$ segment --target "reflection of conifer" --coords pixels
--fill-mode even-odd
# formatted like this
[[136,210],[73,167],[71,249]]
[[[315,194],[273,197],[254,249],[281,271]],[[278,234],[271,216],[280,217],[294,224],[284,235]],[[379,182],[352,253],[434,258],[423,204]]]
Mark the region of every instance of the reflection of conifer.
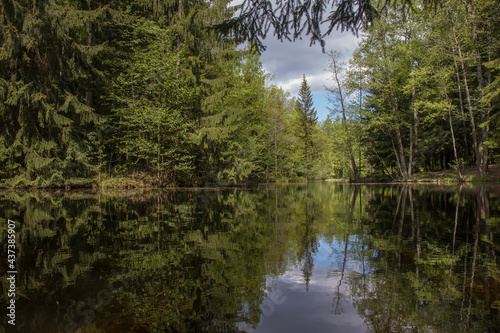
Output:
[[[314,260],[313,256],[317,251],[319,245],[318,244],[314,233],[312,227],[314,220],[314,216],[310,216],[308,207],[308,203],[306,201],[305,206],[305,211],[304,232],[301,243],[302,247],[299,255],[303,263],[301,271],[302,271],[306,287],[306,291],[308,291],[312,274],[313,274],[314,264]],[[306,197],[308,197],[307,192]]]
[[313,254],[309,246],[306,250],[303,266],[301,270],[302,271],[306,287],[306,291],[310,290],[309,289],[310,281],[313,271],[314,265],[314,260],[312,256]]

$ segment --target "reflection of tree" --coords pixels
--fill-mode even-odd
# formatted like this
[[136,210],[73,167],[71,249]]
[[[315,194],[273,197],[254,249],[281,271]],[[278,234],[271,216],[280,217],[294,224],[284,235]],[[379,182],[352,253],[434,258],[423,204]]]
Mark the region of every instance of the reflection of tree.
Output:
[[[268,274],[275,275],[282,273],[286,267],[289,242],[284,238],[287,234],[277,222],[270,224],[264,212],[269,206],[261,192],[233,191],[169,192],[129,198],[103,196],[99,194],[65,195],[39,194],[7,195],[0,198],[0,214],[12,219],[25,222],[19,225],[19,266],[24,268],[19,276],[19,292],[24,294],[22,302],[27,306],[18,306],[18,316],[34,320],[26,323],[25,332],[42,332],[65,331],[66,325],[86,331],[124,327],[147,331],[238,331],[237,322],[246,322],[253,327],[259,322],[266,278]],[[110,285],[121,286],[120,281],[128,281],[127,287],[114,290],[110,301],[103,305],[96,301],[97,296]],[[272,203],[275,210],[283,210],[282,217],[290,217],[287,212],[295,194],[291,192],[281,208]]]
[[[80,193],[53,194],[49,193],[4,194],[0,195],[0,216],[18,221],[19,318],[33,318],[24,322],[23,332],[44,332],[65,331],[65,325],[73,323],[84,331],[108,330],[123,331],[166,332],[181,331],[238,332],[238,323],[244,322],[255,328],[262,314],[261,305],[265,295],[266,278],[281,275],[291,264],[300,262],[307,288],[311,279],[320,237],[343,248],[335,276],[340,278],[332,300],[333,310],[340,312],[344,303],[351,300],[373,332],[404,331],[413,327],[437,331],[494,331],[499,324],[499,267],[497,262],[500,227],[498,198],[489,197],[486,189],[440,192],[408,187],[359,187],[323,184],[277,185],[264,190],[197,191],[165,192],[128,197]],[[97,300],[104,290],[109,290],[110,283],[114,288],[108,301],[101,305]],[[6,257],[5,246],[1,246],[0,256]],[[2,245],[6,233],[2,222]],[[361,208],[355,209],[358,200]]]
[[314,256],[316,253],[319,245],[316,233],[314,230],[314,223],[316,216],[315,211],[317,208],[313,197],[309,193],[309,185],[307,182],[306,185],[304,196],[302,200],[304,215],[303,217],[299,216],[300,221],[299,232],[300,241],[297,256],[300,258],[302,266],[301,270],[305,281],[306,291],[309,291],[310,280],[313,273],[314,265]]
[[[16,258],[17,273],[16,280],[17,304],[16,311],[19,318],[32,318],[21,323],[23,332],[37,332],[52,331],[54,317],[62,321],[68,316],[68,309],[75,305],[74,299],[63,295],[70,289],[77,294],[81,292],[83,284],[94,279],[92,268],[106,257],[102,247],[95,247],[96,243],[100,242],[102,235],[95,217],[101,209],[95,204],[94,195],[83,193],[73,193],[69,195],[54,195],[44,192],[14,193],[0,195],[0,216],[16,221],[16,238],[18,252]],[[2,246],[0,250],[2,256],[6,258],[6,247]],[[2,239],[6,234],[6,229],[2,229]],[[6,227],[2,220],[1,226]],[[1,270],[6,269],[2,264]]]
[[[386,195],[374,196],[368,210],[377,207],[377,216],[368,220],[365,226],[371,236],[370,243],[378,255],[369,257],[369,263],[378,274],[370,276],[353,276],[350,280],[355,306],[374,332],[399,331],[421,328],[446,332],[451,331],[494,331],[500,322],[496,305],[500,294],[492,294],[490,290],[498,290],[498,266],[494,255],[499,249],[491,236],[499,231],[500,225],[495,225],[496,231],[492,233],[487,223],[491,198],[487,198],[486,192],[480,190],[466,196],[461,192],[434,192],[406,187],[402,188],[392,209],[396,212],[390,220],[386,218],[391,208],[390,202],[386,200]],[[404,227],[409,214],[412,228]],[[409,212],[405,203],[410,201]]]
[[[132,302],[129,315],[134,318],[135,326],[153,331],[237,331],[236,324],[243,321],[254,327],[260,319],[260,302],[263,296],[267,264],[265,256],[270,247],[272,225],[267,225],[265,215],[260,214],[265,207],[256,205],[262,200],[261,193],[254,195],[248,192],[205,193],[194,196],[197,204],[190,206],[177,200],[175,214],[169,208],[170,214],[163,222],[164,226],[174,215],[176,223],[163,231],[163,243],[167,242],[168,246],[163,248],[156,256],[152,256],[147,248],[137,253],[137,259],[124,261],[124,267],[132,267],[132,272],[140,272],[140,276],[133,276],[136,282],[131,290],[123,295],[123,302]],[[153,330],[149,327],[151,322],[156,323],[157,327]],[[144,266],[145,258],[151,258],[151,262]],[[146,294],[142,290],[146,284],[149,290]]]
[[[348,302],[348,295],[345,295],[341,292],[342,284],[344,281],[346,270],[346,266],[348,257],[349,241],[350,231],[347,231],[343,238],[344,247],[342,264],[340,272],[340,277],[332,303],[332,306],[334,314],[339,314],[343,313],[343,303]],[[350,226],[355,223],[354,218],[354,212],[359,190],[359,186],[355,186],[354,185],[347,215],[344,223]]]
[[347,297],[346,296],[342,294],[341,289],[344,278],[347,259],[349,239],[349,235],[346,235],[344,239],[345,248],[344,249],[344,254],[341,271],[339,281],[337,286],[336,291],[332,304],[332,306],[334,314],[339,314],[343,313],[343,297]]

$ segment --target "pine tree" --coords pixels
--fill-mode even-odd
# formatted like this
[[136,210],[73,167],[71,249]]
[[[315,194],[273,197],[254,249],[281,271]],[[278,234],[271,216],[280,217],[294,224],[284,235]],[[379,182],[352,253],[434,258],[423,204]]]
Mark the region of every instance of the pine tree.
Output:
[[[216,96],[210,97],[211,101],[207,106],[207,116],[203,117],[203,126],[198,133],[199,137],[205,148],[205,157],[212,170],[217,172],[217,179],[233,182],[244,181],[254,178],[263,177],[265,169],[265,159],[266,143],[264,129],[265,75],[257,55],[253,55],[246,50],[241,54],[247,56],[237,63],[226,62],[226,78],[230,79],[228,86],[218,91]],[[219,79],[224,81],[224,74]]]
[[226,103],[228,98],[235,95],[239,88],[237,70],[243,52],[236,50],[236,42],[230,37],[222,36],[208,27],[231,16],[234,10],[227,8],[228,0],[206,1],[165,1],[135,0],[132,5],[121,8],[128,16],[130,23],[116,35],[119,41],[111,41],[120,55],[120,61],[114,64],[116,76],[113,94],[110,98],[114,107],[113,122],[118,125],[108,145],[108,154],[113,154],[117,173],[143,170],[155,175],[164,183],[191,184],[215,180],[220,172],[231,169],[230,164],[242,166],[235,179],[239,180],[253,170],[246,161],[234,161],[235,137],[243,137],[244,132],[237,132],[240,114],[248,110],[239,106],[238,112]]
[[309,181],[309,172],[314,153],[314,145],[313,134],[317,120],[317,113],[313,105],[312,93],[306,79],[305,73],[303,77],[295,106],[295,111],[297,115],[298,135],[302,144],[302,163],[304,167],[306,180]]
[[53,0],[49,1],[15,1],[7,0],[1,2],[0,15],[0,137],[0,179],[11,179],[7,183],[11,185],[44,185],[46,181],[63,183],[68,177],[87,177],[95,171],[88,158],[88,133],[101,123],[101,118],[87,102],[87,95],[89,82],[98,80],[101,74],[92,64],[91,59],[103,49],[101,45],[88,44],[91,26],[85,22],[97,22],[106,21],[109,15],[109,7],[83,10],[70,3]]
[[288,163],[292,160],[293,150],[293,137],[290,124],[291,112],[293,109],[293,104],[289,98],[289,93],[275,86],[268,87],[266,102],[266,117],[264,130],[267,132],[268,142],[268,156],[266,168],[266,180],[272,172],[274,176],[275,181],[282,177],[289,177],[291,169]]

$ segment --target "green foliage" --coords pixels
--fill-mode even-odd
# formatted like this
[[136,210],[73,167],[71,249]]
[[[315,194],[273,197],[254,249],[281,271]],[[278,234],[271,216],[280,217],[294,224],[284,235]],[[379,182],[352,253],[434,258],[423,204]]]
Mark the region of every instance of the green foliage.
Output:
[[[363,74],[355,70],[355,67],[351,67],[350,71],[346,73],[345,63],[340,61],[342,55],[336,51],[328,51],[329,61],[329,71],[334,82],[332,86],[325,88],[329,93],[329,100],[332,106],[329,108],[331,117],[336,115],[340,116],[341,127],[337,126],[331,134],[335,136],[335,149],[331,150],[331,154],[337,155],[337,159],[341,160],[341,172],[336,174],[342,178],[346,178],[356,181],[360,178],[362,164],[361,163],[361,145],[360,141],[361,137],[359,120],[359,116],[362,108],[363,96],[361,83]],[[358,162],[356,162],[355,155],[359,157]],[[358,100],[353,98],[358,94]],[[338,122],[339,118],[335,120]]]
[[[69,184],[102,184],[103,180],[133,177],[129,184],[154,183],[158,186],[249,182],[341,178],[355,180],[372,172],[378,175],[407,178],[416,172],[444,169],[464,161],[464,167],[476,162],[482,179],[487,164],[496,163],[499,157],[498,40],[499,32],[494,0],[474,0],[461,2],[457,7],[447,1],[432,14],[423,9],[430,1],[411,1],[413,10],[407,11],[409,2],[364,2],[355,16],[351,11],[355,2],[339,2],[327,20],[333,24],[327,31],[337,24],[354,31],[361,29],[360,22],[370,22],[346,73],[336,55],[337,85],[330,90],[338,97],[332,107],[343,115],[318,124],[311,93],[304,74],[298,99],[294,100],[285,92],[269,84],[269,78],[252,49],[262,47],[258,39],[269,29],[275,29],[279,38],[296,38],[303,32],[320,42],[323,37],[317,24],[330,2],[296,4],[281,0],[274,5],[245,2],[238,12],[228,0],[200,1],[24,1],[1,1],[0,23],[0,186],[65,186]],[[239,48],[241,37],[256,37],[246,49]],[[228,34],[222,34],[220,29],[239,22]],[[308,12],[307,21],[296,21]]]
[[192,149],[186,133],[192,128],[188,115],[189,110],[187,106],[192,99],[193,93],[188,85],[185,76],[181,74],[178,67],[179,55],[169,50],[168,45],[172,45],[173,34],[168,31],[144,21],[135,30],[142,42],[142,46],[134,51],[134,59],[128,70],[117,77],[115,90],[120,94],[117,98],[120,102],[121,107],[115,111],[115,117],[119,125],[116,145],[120,153],[128,159],[127,167],[133,170],[147,171],[156,174],[159,183],[166,181],[171,184],[187,180],[192,170],[192,157],[188,154]]
[[294,159],[295,149],[298,145],[297,137],[294,134],[292,124],[293,102],[289,97],[289,93],[275,86],[271,86],[268,90],[266,100],[264,127],[263,129],[267,136],[267,146],[266,173],[271,169],[275,181],[282,179],[288,179],[295,176],[295,172],[293,163]]
[[304,73],[294,109],[295,115],[295,133],[299,140],[300,145],[297,150],[300,154],[300,160],[301,168],[299,172],[303,174],[308,182],[311,168],[316,153],[315,151],[316,145],[314,140],[317,120],[317,113],[313,105],[312,94]]
[[15,1],[3,1],[0,17],[1,25],[0,73],[0,98],[2,102],[0,108],[0,129],[1,137],[0,160],[4,162],[0,169],[1,179],[25,179],[26,184],[38,178],[50,179],[55,169],[60,169],[65,177],[76,176],[91,176],[94,170],[88,162],[87,130],[101,124],[101,118],[89,104],[87,106],[84,91],[86,83],[92,78],[98,79],[101,74],[89,64],[89,58],[99,53],[102,49],[101,45],[93,46],[85,45],[84,37],[90,33],[82,21],[97,22],[108,17],[108,9],[82,10],[70,4],[53,1],[30,1],[22,3]]
[[498,38],[498,29],[492,27],[498,18],[490,16],[487,8],[491,8],[492,1],[465,1],[458,6],[453,2],[446,2],[432,15],[418,9],[403,16],[399,8],[388,10],[366,32],[366,36],[355,52],[353,59],[357,74],[360,68],[365,81],[360,81],[367,96],[364,101],[361,123],[364,128],[365,141],[370,148],[366,152],[369,163],[382,173],[393,175],[393,169],[397,168],[401,176],[406,177],[415,172],[444,169],[462,159],[468,165],[475,162],[481,175],[484,164],[488,157],[496,159],[496,128],[488,125],[494,122],[498,111],[495,101],[495,56],[498,45],[490,42]]

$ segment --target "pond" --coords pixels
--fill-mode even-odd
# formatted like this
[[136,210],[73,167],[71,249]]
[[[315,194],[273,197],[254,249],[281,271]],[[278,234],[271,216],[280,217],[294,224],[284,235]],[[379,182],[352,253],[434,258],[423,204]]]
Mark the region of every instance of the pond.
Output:
[[[396,185],[345,185],[334,183],[265,185],[244,189],[218,189],[104,194],[91,192],[4,192],[0,194],[1,255],[2,294],[0,302],[5,309],[15,300],[14,316],[9,308],[2,318],[0,332],[305,332],[495,332],[500,325],[500,198],[500,187],[415,187]],[[15,238],[15,257],[9,257],[8,245],[11,238]]]

